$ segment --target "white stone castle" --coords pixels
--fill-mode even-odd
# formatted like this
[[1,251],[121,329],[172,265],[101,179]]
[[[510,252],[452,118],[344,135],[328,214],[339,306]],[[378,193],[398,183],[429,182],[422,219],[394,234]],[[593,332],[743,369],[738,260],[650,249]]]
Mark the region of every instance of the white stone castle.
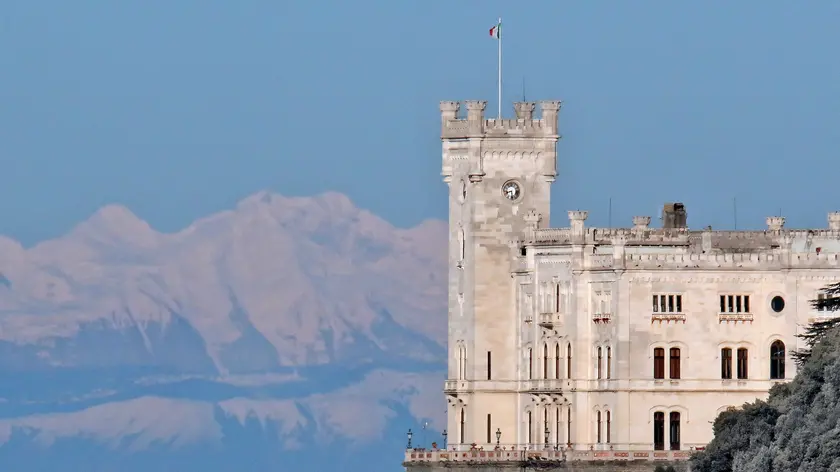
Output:
[[586,227],[587,211],[568,211],[569,227],[550,228],[550,184],[556,179],[559,101],[541,102],[541,119],[534,118],[535,103],[515,103],[516,119],[485,119],[485,101],[465,101],[466,117],[459,116],[459,102],[441,102],[444,182],[449,186],[449,362],[444,391],[448,401],[447,450],[511,450],[620,451],[686,451],[703,447],[712,439],[712,423],[721,411],[765,396],[773,384],[790,380],[797,372],[790,353],[799,348],[797,334],[811,321],[830,314],[815,311],[810,304],[827,284],[840,280],[840,213],[828,214],[828,229],[785,230],[783,217],[768,217],[766,231],[689,230],[685,208],[679,203],[664,205],[661,228],[650,227],[651,216],[634,216],[631,229]]

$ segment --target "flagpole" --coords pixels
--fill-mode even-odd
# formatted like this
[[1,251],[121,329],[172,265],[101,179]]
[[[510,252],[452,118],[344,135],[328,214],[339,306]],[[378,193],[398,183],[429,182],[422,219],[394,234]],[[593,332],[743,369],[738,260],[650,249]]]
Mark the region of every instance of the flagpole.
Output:
[[498,119],[501,120],[502,98],[502,52],[501,17],[499,17],[498,24],[499,31],[498,46]]

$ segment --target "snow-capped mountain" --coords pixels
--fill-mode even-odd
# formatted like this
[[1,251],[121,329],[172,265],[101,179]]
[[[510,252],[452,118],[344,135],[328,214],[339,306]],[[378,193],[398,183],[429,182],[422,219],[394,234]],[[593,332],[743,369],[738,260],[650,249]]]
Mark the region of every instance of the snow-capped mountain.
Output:
[[444,410],[440,394],[446,340],[445,223],[431,220],[411,229],[400,229],[353,205],[348,198],[334,192],[310,198],[289,198],[263,191],[241,201],[234,209],[206,217],[175,233],[160,233],[120,205],[106,206],[64,236],[26,249],[12,239],[0,237],[0,410],[0,461],[13,461],[19,452],[85,442],[74,451],[98,447],[121,454],[140,454],[164,447],[168,451],[215,446],[228,448],[237,428],[260,436],[279,451],[307,451],[317,442],[359,447],[381,440],[397,416],[406,424],[423,419],[437,425]]

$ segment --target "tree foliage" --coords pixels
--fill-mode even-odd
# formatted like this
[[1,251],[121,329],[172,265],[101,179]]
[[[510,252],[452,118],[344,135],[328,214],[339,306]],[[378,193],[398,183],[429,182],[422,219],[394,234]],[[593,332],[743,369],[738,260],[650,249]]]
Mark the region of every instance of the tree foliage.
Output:
[[[790,383],[773,386],[767,401],[757,400],[740,408],[727,410],[719,415],[714,424],[714,438],[705,450],[694,455],[691,460],[691,470],[709,472],[817,472],[840,469],[840,393],[840,321],[832,320],[811,324],[801,336],[807,347],[794,354],[799,368],[796,376]],[[827,297],[812,301],[812,306],[832,312],[840,310],[840,284],[833,284],[823,289]]]

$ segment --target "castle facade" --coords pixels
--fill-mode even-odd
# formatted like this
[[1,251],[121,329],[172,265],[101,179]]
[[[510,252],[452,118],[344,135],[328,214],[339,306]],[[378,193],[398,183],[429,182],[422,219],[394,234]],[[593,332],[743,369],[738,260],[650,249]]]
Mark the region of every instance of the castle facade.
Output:
[[810,322],[830,314],[815,311],[808,302],[820,296],[821,288],[840,279],[840,213],[829,213],[827,229],[786,230],[783,217],[768,217],[766,231],[720,231],[688,229],[686,209],[680,203],[664,205],[661,227],[651,227],[651,216],[636,216],[627,229],[587,227],[587,211],[564,211],[558,228],[551,227],[550,188],[558,174],[556,163],[560,101],[540,102],[540,119],[534,117],[536,103],[515,103],[516,119],[486,119],[484,101],[465,101],[465,117],[458,102],[440,103],[444,178],[449,190],[449,362],[444,391],[447,401],[447,451],[486,450],[643,451],[688,451],[705,446],[712,438],[712,423],[722,410],[764,397],[775,383],[789,381],[797,372],[790,353],[800,347],[796,335]]

